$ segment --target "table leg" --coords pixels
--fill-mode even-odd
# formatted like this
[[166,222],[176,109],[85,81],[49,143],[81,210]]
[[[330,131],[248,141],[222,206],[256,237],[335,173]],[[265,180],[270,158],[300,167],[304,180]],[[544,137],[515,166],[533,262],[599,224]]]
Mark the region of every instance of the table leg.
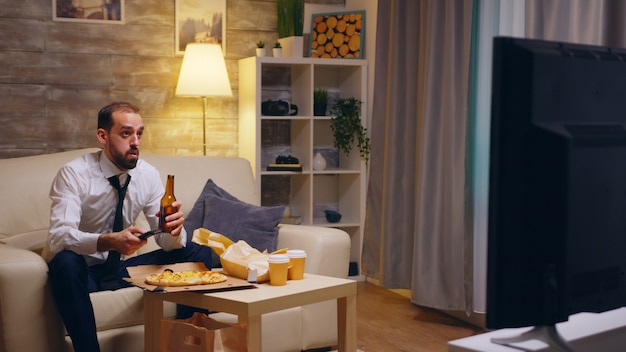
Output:
[[144,351],[149,352],[159,352],[160,323],[163,318],[163,300],[159,298],[159,294],[152,293],[144,290]]
[[338,338],[338,352],[353,352],[357,350],[356,341],[357,341],[356,334],[356,294],[347,296],[337,299]]
[[257,315],[248,317],[238,316],[238,323],[246,324],[247,330],[247,340],[248,352],[261,352],[262,348],[262,342],[261,315]]

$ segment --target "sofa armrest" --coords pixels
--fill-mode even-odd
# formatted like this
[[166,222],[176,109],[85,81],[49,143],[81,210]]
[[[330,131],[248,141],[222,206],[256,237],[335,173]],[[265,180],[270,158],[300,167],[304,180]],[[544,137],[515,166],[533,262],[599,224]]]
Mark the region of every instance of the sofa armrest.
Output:
[[280,224],[279,228],[278,243],[277,248],[300,249],[306,250],[307,256],[305,267],[305,272],[315,274],[343,278],[347,278],[349,268],[351,240],[349,236],[345,231],[334,228],[300,225],[286,225]]
[[59,317],[47,283],[48,275],[48,266],[41,256],[33,252],[0,243],[0,344],[4,344],[0,348],[9,351],[62,351],[63,325]]

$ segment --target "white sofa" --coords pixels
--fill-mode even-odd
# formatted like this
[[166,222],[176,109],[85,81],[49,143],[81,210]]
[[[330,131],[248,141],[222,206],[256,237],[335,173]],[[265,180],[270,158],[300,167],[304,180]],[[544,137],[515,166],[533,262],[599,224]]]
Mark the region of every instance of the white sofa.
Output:
[[[0,352],[42,352],[73,351],[55,307],[47,282],[47,265],[40,255],[48,234],[50,201],[48,195],[52,180],[59,168],[68,161],[96,149],[83,149],[67,152],[0,160],[0,176],[1,194],[5,205],[0,213]],[[144,153],[140,156],[159,169],[164,181],[167,174],[175,174],[175,196],[183,203],[183,211],[188,214],[209,177],[217,184],[242,201],[258,205],[255,183],[248,160],[235,157],[212,157],[149,155]],[[335,302],[330,301],[263,315],[263,350],[268,352],[297,351],[337,345]],[[91,294],[97,322],[99,340],[103,351],[144,351],[142,290],[132,287],[113,291],[96,292]],[[350,242],[348,234],[338,229],[297,225],[279,225],[278,248],[299,248],[307,251],[306,272],[337,277],[347,277],[349,264]],[[174,317],[174,305],[165,307],[168,317]],[[156,245],[152,243],[141,249],[145,251],[155,249]],[[217,313],[218,319],[230,319],[223,313]]]

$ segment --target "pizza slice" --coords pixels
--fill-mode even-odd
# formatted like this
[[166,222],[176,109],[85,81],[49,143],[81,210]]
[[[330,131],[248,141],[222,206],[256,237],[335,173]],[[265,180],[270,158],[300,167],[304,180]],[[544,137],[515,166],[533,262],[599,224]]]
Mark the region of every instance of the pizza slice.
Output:
[[214,284],[224,282],[228,279],[225,275],[217,272],[192,270],[188,271],[179,271],[177,272],[167,269],[160,273],[154,273],[147,276],[145,280],[147,284],[158,286],[188,286],[206,284]]

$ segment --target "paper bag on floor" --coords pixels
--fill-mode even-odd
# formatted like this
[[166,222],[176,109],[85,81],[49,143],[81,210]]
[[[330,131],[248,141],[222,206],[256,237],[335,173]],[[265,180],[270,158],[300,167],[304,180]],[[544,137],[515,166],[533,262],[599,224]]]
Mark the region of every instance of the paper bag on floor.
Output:
[[217,321],[204,314],[199,313],[195,313],[191,318],[183,320],[162,320],[161,325],[161,352],[247,352],[247,333],[245,325],[241,324],[230,324]]

